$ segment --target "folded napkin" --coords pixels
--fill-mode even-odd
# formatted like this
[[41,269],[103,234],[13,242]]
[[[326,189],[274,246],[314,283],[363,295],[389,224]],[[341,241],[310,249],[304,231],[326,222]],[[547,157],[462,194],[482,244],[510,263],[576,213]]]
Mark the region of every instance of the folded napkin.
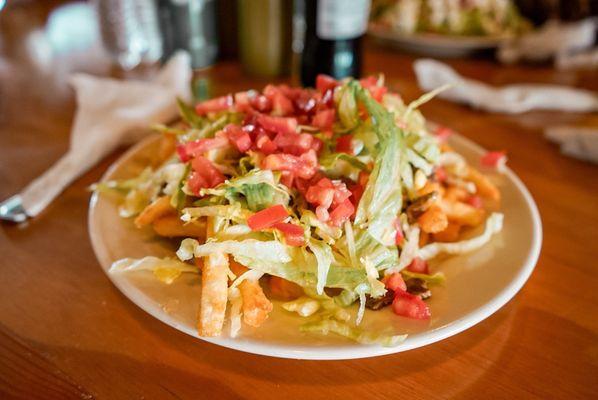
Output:
[[[562,22],[554,20],[549,21],[537,30],[524,35],[516,39],[503,42],[498,49],[497,56],[500,61],[506,63],[513,63],[521,60],[540,61],[554,57],[557,66],[566,67],[572,65],[566,61],[570,57],[574,57],[578,52],[587,50],[593,46],[598,20],[597,18],[589,18],[578,22]],[[578,59],[577,67],[580,61]]]
[[545,130],[545,137],[550,140],[560,145],[561,152],[566,155],[598,164],[598,129],[585,127],[560,126],[552,127]]
[[556,110],[574,112],[590,112],[598,110],[598,98],[595,93],[585,90],[570,88],[563,86],[539,84],[516,84],[499,87],[495,87],[479,81],[464,78],[448,65],[431,59],[422,59],[415,61],[414,66],[419,85],[426,92],[447,84],[455,85],[447,90],[441,92],[438,96],[448,100],[467,104],[473,107],[493,112],[506,113],[521,113],[532,110]]
[[19,194],[0,204],[0,218],[19,222],[37,215],[74,180],[119,146],[137,141],[148,132],[147,129],[134,129],[146,127],[153,123],[164,123],[176,116],[176,97],[187,99],[191,97],[190,89],[191,71],[189,54],[185,52],[179,52],[173,56],[152,81],[122,80],[102,78],[84,74],[74,74],[70,81],[75,91],[78,106],[71,132],[70,148],[66,154],[42,175],[34,180]]

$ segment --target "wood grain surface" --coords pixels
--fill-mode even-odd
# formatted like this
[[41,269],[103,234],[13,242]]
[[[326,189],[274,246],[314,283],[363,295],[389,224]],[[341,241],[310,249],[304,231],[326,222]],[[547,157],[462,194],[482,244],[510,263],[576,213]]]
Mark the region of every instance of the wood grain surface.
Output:
[[[556,146],[543,139],[542,128],[556,124],[598,125],[598,115],[534,112],[516,116],[494,115],[438,100],[422,107],[426,117],[450,126],[487,148],[508,150],[510,166],[526,184],[539,206],[544,226],[544,242],[537,268],[523,290],[496,314],[467,331],[430,346],[390,356],[362,360],[326,362],[284,360],[241,353],[199,341],[157,321],[126,299],[108,280],[95,259],[87,234],[88,188],[122,152],[117,151],[75,182],[39,217],[23,225],[0,224],[0,399],[62,399],[77,398],[118,399],[295,399],[339,398],[414,399],[481,398],[598,399],[598,166],[561,156]],[[86,24],[66,23],[85,3],[10,1],[0,13],[0,199],[15,193],[59,158],[67,149],[75,102],[67,80],[73,71],[106,75],[115,73]],[[460,73],[497,85],[518,82],[556,83],[598,90],[597,71],[558,72],[546,65],[501,67],[489,59],[449,61]],[[420,95],[411,67],[414,57],[395,53],[366,42],[365,72],[384,72],[390,85],[410,100]],[[236,63],[223,63],[197,73],[208,80],[213,96],[251,87],[263,87],[264,82],[244,76]]]

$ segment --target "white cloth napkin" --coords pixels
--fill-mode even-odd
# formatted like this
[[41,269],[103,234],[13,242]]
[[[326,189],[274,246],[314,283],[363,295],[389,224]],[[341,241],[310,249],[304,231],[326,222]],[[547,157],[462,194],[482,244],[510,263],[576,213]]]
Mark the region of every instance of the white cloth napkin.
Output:
[[442,92],[437,96],[449,100],[467,104],[473,107],[493,112],[504,113],[521,113],[537,109],[576,112],[590,112],[598,110],[598,96],[590,91],[565,87],[565,86],[539,84],[516,84],[499,87],[494,87],[485,83],[463,77],[448,65],[431,59],[422,59],[415,61],[414,67],[421,90],[429,91],[447,84],[454,84],[455,86]]
[[[554,57],[557,67],[566,68],[573,66],[591,67],[592,59],[580,58],[574,64],[568,61],[570,57],[576,57],[577,53],[590,49],[594,45],[595,32],[598,25],[598,18],[589,18],[578,22],[567,23],[554,20],[548,21],[539,29],[524,35],[514,40],[506,41],[501,44],[497,53],[498,59],[502,62],[510,64],[521,60],[540,61]],[[588,60],[589,65],[580,65],[580,62]]]
[[73,74],[71,81],[75,91],[78,106],[71,132],[70,148],[67,153],[42,175],[31,182],[20,194],[22,205],[27,215],[32,217],[38,214],[75,179],[84,173],[120,145],[130,143],[140,139],[140,135],[147,134],[147,130],[138,128],[146,127],[153,123],[163,123],[176,116],[176,96],[189,100],[191,75],[190,58],[187,52],[179,52],[173,56],[152,81],[122,80],[102,78],[84,74]]
[[586,127],[562,126],[556,126],[545,129],[545,137],[550,140],[560,145],[561,152],[566,155],[598,164],[598,129]]

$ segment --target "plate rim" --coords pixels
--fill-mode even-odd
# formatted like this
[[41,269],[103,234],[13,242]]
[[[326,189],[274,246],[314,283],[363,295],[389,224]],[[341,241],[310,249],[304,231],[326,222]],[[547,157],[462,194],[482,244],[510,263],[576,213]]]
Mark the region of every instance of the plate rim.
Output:
[[[200,337],[195,330],[182,325],[164,312],[157,313],[147,302],[143,302],[138,293],[130,293],[104,268],[105,256],[94,238],[95,227],[92,216],[99,197],[97,192],[92,193],[88,211],[88,232],[93,251],[103,272],[124,297],[154,318],[173,328],[203,341],[220,346],[248,353],[279,358],[311,360],[342,360],[366,358],[394,354],[429,345],[460,333],[476,325],[492,315],[506,304],[520,291],[531,275],[539,258],[543,238],[542,223],[539,211],[532,195],[518,176],[507,165],[504,175],[513,182],[516,188],[521,194],[530,213],[532,224],[532,241],[525,260],[515,278],[489,301],[460,318],[446,325],[420,333],[412,334],[402,343],[395,347],[387,347],[358,344],[346,346],[292,346],[264,343],[257,341],[245,341],[233,338],[221,337]],[[117,158],[102,175],[100,182],[104,181],[125,161],[158,137],[155,135],[150,135],[134,145]],[[457,140],[461,146],[467,147],[475,152],[485,152],[484,148],[473,141],[459,134],[453,134],[450,140]]]

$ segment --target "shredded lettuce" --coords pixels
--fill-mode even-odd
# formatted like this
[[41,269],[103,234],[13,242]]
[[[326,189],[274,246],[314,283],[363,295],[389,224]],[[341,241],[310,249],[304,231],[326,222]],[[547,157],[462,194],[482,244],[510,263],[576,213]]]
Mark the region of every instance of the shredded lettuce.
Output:
[[415,278],[420,279],[431,285],[442,285],[445,283],[446,279],[445,275],[441,272],[438,272],[432,275],[411,272],[407,270],[403,269],[401,273],[406,279]]
[[286,302],[281,305],[286,310],[290,312],[295,312],[303,317],[307,317],[312,315],[318,311],[321,307],[320,302],[307,296],[303,296],[299,298],[292,301]]
[[216,216],[231,220],[241,224],[245,223],[248,217],[252,215],[252,213],[246,209],[242,208],[238,203],[233,205],[218,205],[198,207],[194,207],[184,208],[182,211],[181,220],[185,222],[189,222],[201,217]]
[[318,294],[322,294],[325,284],[326,284],[328,272],[333,261],[333,256],[331,248],[328,244],[314,239],[310,239],[307,245],[314,255],[316,259],[317,263],[317,280],[316,289]]
[[119,273],[145,270],[152,271],[156,278],[162,282],[167,284],[171,284],[176,279],[184,272],[199,273],[197,267],[171,258],[159,258],[150,256],[140,259],[124,258],[113,263],[108,271],[111,273]]
[[374,344],[381,345],[385,347],[394,347],[404,341],[407,335],[395,335],[368,331],[350,326],[349,324],[330,319],[327,319],[319,321],[305,324],[300,327],[303,332],[309,332],[327,335],[333,333],[345,337],[363,344]]
[[253,239],[249,239],[241,241],[230,240],[219,242],[208,242],[204,244],[200,244],[197,240],[188,238],[183,240],[176,254],[180,260],[185,261],[197,257],[202,257],[207,256],[213,253],[221,253],[230,254],[237,258],[237,256],[252,257],[265,262],[280,263],[286,263],[292,260],[288,247],[277,241],[264,241]]

